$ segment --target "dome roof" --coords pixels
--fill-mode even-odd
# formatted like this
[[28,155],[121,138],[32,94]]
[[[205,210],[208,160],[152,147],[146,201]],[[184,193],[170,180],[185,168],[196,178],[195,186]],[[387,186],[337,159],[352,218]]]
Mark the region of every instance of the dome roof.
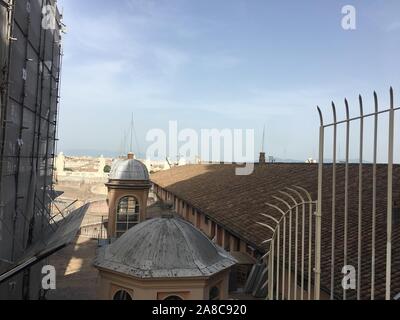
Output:
[[109,246],[100,250],[94,264],[98,267],[140,278],[176,278],[210,276],[234,265],[236,261],[227,253],[213,243],[201,232],[189,223],[179,218],[156,218],[142,223],[131,229],[119,239]]
[[149,174],[146,166],[141,162],[135,159],[124,159],[126,160],[119,159],[114,162],[111,169],[109,177],[110,180],[132,180],[145,181],[149,180]]

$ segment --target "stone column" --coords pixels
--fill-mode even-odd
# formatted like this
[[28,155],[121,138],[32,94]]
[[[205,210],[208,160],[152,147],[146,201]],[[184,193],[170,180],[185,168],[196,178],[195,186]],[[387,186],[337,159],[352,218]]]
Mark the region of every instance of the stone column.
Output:
[[98,174],[100,177],[104,176],[104,169],[106,165],[106,162],[104,157],[102,155],[99,160],[99,163]]
[[56,165],[57,175],[62,175],[64,173],[65,169],[65,157],[63,153],[62,152],[57,156],[56,161]]

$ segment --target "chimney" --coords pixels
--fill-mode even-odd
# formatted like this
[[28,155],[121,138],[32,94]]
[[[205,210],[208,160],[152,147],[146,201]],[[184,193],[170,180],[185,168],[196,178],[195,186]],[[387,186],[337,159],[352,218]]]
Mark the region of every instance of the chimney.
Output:
[[128,160],[133,160],[134,158],[134,154],[131,152],[127,154],[129,155],[127,156]]
[[265,145],[265,141],[266,129],[265,125],[264,125],[262,141],[262,146],[260,154],[259,163],[260,165],[264,165],[266,164],[266,160]]
[[265,152],[261,152],[260,155],[259,164],[262,165],[266,164],[266,156]]

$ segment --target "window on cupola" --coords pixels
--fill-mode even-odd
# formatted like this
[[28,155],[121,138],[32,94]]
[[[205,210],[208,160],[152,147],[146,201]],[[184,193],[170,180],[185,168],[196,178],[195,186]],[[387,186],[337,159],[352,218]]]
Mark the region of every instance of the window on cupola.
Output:
[[140,208],[138,200],[134,197],[124,197],[119,201],[117,209],[116,233],[117,238],[121,237],[125,233],[136,225],[140,222]]

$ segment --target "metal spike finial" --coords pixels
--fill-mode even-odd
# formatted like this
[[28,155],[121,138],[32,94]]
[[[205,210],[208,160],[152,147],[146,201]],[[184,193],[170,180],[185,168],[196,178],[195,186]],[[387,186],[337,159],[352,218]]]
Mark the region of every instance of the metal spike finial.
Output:
[[321,127],[324,126],[324,121],[322,112],[319,106],[317,106],[317,109],[319,114]]
[[393,87],[390,87],[390,108],[393,109],[394,109],[394,92]]
[[270,220],[271,220],[278,225],[279,225],[280,221],[272,216],[267,214],[259,214],[262,216]]
[[266,224],[261,222],[257,222],[257,224],[270,230],[271,231],[273,232],[271,233],[275,233],[275,229],[272,227]]
[[336,124],[337,121],[337,113],[336,106],[334,102],[332,102],[332,109],[333,115],[333,119]]
[[378,113],[379,111],[379,103],[378,96],[375,90],[374,92],[374,96],[375,112]]
[[349,104],[347,98],[345,100],[346,116],[346,119],[349,120],[350,118],[350,113]]
[[363,117],[364,114],[364,110],[363,99],[361,95],[359,95],[360,112],[360,116]]
[[305,193],[310,203],[313,201],[312,198],[311,194],[304,188],[299,186],[295,186],[293,187]]
[[305,203],[306,202],[304,198],[299,191],[292,188],[285,188],[289,191],[295,194],[301,199],[302,203]]
[[293,196],[294,195],[289,194],[288,192],[280,191],[279,193],[287,197],[293,201],[294,205],[297,205],[297,201],[296,200]]
[[261,259],[264,260],[265,259],[271,254],[270,251],[268,252],[263,256],[262,257]]
[[275,205],[268,203],[266,203],[267,206],[271,208],[275,209],[279,212],[284,216],[285,216],[285,213],[282,209]]
[[264,245],[273,241],[273,239],[269,239],[264,241],[260,244],[263,245]]

